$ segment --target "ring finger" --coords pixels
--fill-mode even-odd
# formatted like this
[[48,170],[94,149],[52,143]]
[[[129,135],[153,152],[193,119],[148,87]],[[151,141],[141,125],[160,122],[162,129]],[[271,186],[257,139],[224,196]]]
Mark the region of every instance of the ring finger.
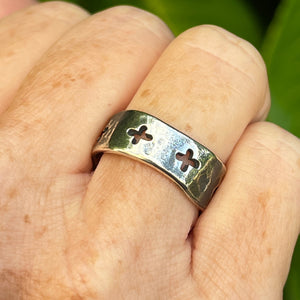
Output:
[[[262,119],[266,116],[270,102],[267,78],[264,64],[259,54],[250,44],[219,28],[210,26],[202,26],[188,31],[177,38],[166,50],[148,76],[131,102],[128,108],[147,112],[159,118],[192,137],[209,148],[224,161],[226,161],[247,125],[252,122]],[[176,258],[181,262],[180,266],[189,266],[191,254],[191,244],[185,242],[194,221],[198,214],[197,210],[186,198],[183,192],[175,186],[173,182],[146,166],[130,159],[110,154],[104,154],[90,184],[85,204],[85,212],[90,228],[107,228],[99,233],[99,241],[104,240],[103,234],[111,233],[114,244],[108,251],[121,258],[126,253],[126,267],[130,270],[132,264],[138,265],[138,269],[143,270],[144,274],[153,274],[155,268],[167,272],[165,278],[173,278],[188,274],[188,270],[178,273],[179,266],[169,261],[174,258],[170,253],[176,252]],[[142,244],[140,257],[149,262],[144,270],[134,256],[128,258],[128,253],[136,253],[131,248]],[[170,282],[159,281],[161,285],[170,286]],[[172,270],[162,268],[166,264],[170,265]],[[145,286],[141,283],[131,282],[136,286]],[[141,280],[149,280],[148,276],[143,276]],[[157,258],[153,264],[153,256]]]

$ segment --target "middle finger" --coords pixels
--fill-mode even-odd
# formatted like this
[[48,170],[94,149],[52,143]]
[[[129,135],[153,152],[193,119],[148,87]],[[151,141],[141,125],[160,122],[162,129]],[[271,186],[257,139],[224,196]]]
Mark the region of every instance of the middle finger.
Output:
[[[132,7],[120,6],[106,10],[88,18],[75,26],[59,39],[44,55],[25,80],[14,101],[6,112],[1,116],[1,138],[10,142],[18,145],[22,148],[23,152],[13,151],[14,159],[23,161],[23,153],[26,152],[28,157],[40,162],[39,171],[45,165],[51,172],[56,171],[68,173],[90,171],[91,164],[90,153],[99,130],[103,126],[110,115],[126,106],[136,91],[141,82],[163,50],[173,37],[168,28],[156,17],[144,11]],[[31,139],[33,135],[38,142],[33,148]],[[11,134],[14,133],[12,142]],[[10,148],[5,152],[11,152]]]

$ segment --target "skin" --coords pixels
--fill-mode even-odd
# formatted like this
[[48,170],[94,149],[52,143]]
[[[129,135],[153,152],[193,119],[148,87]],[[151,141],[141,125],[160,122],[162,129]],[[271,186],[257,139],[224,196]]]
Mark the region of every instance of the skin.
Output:
[[[263,60],[252,45],[216,26],[198,26],[183,33],[175,39],[165,24],[152,14],[130,7],[116,7],[91,16],[80,8],[66,3],[52,2],[33,6],[0,20],[0,85],[0,187],[0,299],[280,299],[300,227],[300,143],[297,138],[273,124],[263,122],[269,110],[270,100],[267,76]],[[202,143],[220,157],[227,165],[226,177],[206,210],[201,214],[176,185],[158,172],[136,161],[106,153],[93,173],[90,155],[95,140],[112,114],[127,108],[141,110],[156,116]],[[6,11],[5,2],[1,1],[1,10]]]
[[4,17],[18,10],[20,10],[29,6],[37,3],[36,1],[32,0],[1,0],[0,3],[0,18]]

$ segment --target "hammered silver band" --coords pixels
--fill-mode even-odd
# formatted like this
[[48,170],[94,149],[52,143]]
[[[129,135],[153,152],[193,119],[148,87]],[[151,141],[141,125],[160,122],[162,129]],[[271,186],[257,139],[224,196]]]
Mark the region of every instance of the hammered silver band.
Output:
[[112,117],[94,146],[92,153],[94,164],[96,166],[103,152],[109,152],[124,155],[136,159],[153,167],[169,177],[179,186],[199,209],[204,210],[210,201],[214,192],[221,182],[226,170],[225,166],[220,159],[204,146],[179,131],[153,116],[143,112],[132,110],[119,112]]

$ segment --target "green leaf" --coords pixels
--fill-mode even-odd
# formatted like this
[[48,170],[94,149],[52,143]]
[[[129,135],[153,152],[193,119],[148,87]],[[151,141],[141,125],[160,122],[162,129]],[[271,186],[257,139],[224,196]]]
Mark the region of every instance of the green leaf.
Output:
[[267,66],[269,77],[272,100],[272,108],[269,116],[269,120],[278,124],[299,137],[300,135],[300,0],[283,0],[277,11],[274,19],[268,31],[262,50]]
[[77,3],[91,12],[95,12],[116,5],[132,5],[144,9],[157,15],[164,20],[174,33],[176,35],[191,27],[202,24],[212,24],[220,26],[253,43],[256,47],[261,44],[263,30],[257,15],[247,0],[189,0],[185,1],[181,0],[88,0],[75,0],[70,2]]

